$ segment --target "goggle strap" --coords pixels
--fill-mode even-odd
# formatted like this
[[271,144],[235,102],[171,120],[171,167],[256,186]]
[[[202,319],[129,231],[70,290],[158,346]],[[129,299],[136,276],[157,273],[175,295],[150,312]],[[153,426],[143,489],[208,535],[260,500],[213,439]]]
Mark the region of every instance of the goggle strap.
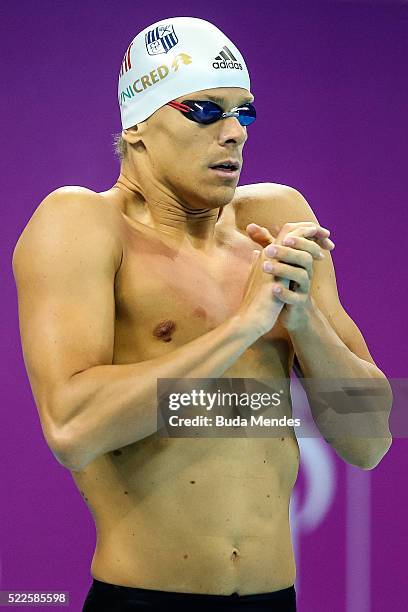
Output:
[[174,108],[183,112],[190,112],[191,110],[191,108],[184,104],[173,101],[171,102],[167,103]]

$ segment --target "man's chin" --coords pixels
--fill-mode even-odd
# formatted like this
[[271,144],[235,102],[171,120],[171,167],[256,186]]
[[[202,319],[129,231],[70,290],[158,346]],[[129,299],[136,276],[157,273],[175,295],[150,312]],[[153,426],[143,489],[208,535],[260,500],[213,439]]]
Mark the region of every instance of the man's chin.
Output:
[[192,191],[188,190],[189,191],[184,190],[184,200],[191,203],[192,207],[203,209],[213,209],[222,207],[230,203],[234,198],[237,186],[234,181],[234,184],[226,185],[200,185],[198,182],[194,187]]
[[221,207],[226,205],[230,203],[234,198],[237,185],[232,184],[230,185],[226,185],[220,186],[208,193],[208,197],[209,205],[211,201],[211,207]]

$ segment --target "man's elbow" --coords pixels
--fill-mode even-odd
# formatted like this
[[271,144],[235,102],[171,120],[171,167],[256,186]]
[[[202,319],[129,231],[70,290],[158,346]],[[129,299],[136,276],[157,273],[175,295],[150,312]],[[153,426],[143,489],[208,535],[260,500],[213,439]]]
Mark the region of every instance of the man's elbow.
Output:
[[369,438],[352,439],[324,438],[332,447],[336,453],[342,460],[351,465],[364,470],[372,470],[379,464],[390,448],[392,443],[392,436],[390,434],[380,438]]
[[60,464],[71,471],[82,471],[90,462],[90,458],[80,447],[80,445],[74,443],[72,439],[60,432],[60,433],[47,440],[52,453]]
[[392,444],[392,437],[390,436],[383,439],[375,439],[367,452],[356,460],[354,460],[350,463],[355,466],[367,471],[376,468],[382,460],[389,450]]
[[75,472],[79,472],[83,471],[89,462],[82,459],[76,455],[70,454],[52,449],[51,449],[55,457],[60,464],[64,467],[71,471]]

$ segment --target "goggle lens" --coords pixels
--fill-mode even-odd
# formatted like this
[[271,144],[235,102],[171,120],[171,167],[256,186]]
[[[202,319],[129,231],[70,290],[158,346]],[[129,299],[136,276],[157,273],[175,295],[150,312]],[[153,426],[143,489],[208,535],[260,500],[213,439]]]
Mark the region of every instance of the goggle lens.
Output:
[[190,114],[193,119],[201,123],[206,123],[204,124],[212,123],[216,121],[221,117],[222,113],[222,109],[216,104],[212,102],[208,102],[192,101],[187,100],[187,101],[182,102],[191,108]]
[[217,104],[211,101],[184,100],[183,102],[179,103],[175,102],[170,104],[185,114],[186,118],[199,123],[206,124],[210,124],[222,118],[223,115],[230,116],[235,116],[242,126],[247,126],[254,122],[256,118],[256,110],[252,103],[247,103],[239,107],[232,109],[230,113],[224,113],[223,109]]
[[238,120],[242,126],[246,126],[251,124],[255,121],[256,117],[256,110],[254,106],[250,103],[246,104],[246,105],[239,108],[239,116]]

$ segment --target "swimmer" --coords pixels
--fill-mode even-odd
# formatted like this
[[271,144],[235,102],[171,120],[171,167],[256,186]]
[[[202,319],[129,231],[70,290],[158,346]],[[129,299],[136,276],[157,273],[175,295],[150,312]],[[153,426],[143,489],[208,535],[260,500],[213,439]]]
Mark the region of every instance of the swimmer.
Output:
[[[286,437],[172,438],[157,434],[157,380],[163,378],[236,378],[283,379],[288,393],[292,367],[306,377],[384,377],[371,356],[360,331],[339,303],[330,252],[335,246],[300,192],[275,182],[238,186],[245,144],[257,115],[246,62],[234,43],[213,24],[197,18],[177,17],[158,22],[142,30],[129,44],[120,67],[118,98],[123,130],[116,144],[121,157],[120,176],[109,190],[97,193],[84,187],[64,187],[50,193],[37,208],[17,242],[12,260],[18,292],[21,337],[26,367],[46,441],[58,461],[70,471],[96,523],[97,543],[91,566],[92,583],[83,606],[84,612],[107,610],[207,610],[296,610],[295,565],[287,508],[299,468],[299,446],[292,426]],[[388,438],[371,444],[330,442],[342,459],[365,470],[376,466],[392,444]]]

